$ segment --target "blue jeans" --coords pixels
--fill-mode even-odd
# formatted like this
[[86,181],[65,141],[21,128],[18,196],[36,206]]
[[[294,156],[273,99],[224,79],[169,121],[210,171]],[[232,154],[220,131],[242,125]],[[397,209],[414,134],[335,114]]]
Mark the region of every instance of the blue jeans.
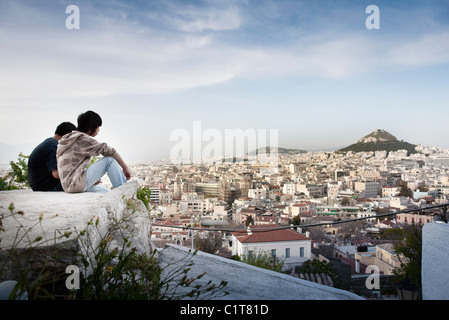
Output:
[[98,181],[107,173],[113,187],[114,188],[118,187],[122,185],[127,182],[127,181],[122,169],[116,160],[111,157],[103,157],[102,159],[98,160],[88,167],[86,171],[86,186],[84,190],[86,192],[108,192],[109,189],[101,185],[94,185]]

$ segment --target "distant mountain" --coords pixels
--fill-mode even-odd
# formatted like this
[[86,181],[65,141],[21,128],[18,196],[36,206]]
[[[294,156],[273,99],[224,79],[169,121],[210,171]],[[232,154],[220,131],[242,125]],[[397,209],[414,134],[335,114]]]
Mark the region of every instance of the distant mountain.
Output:
[[336,152],[346,152],[350,151],[357,152],[384,151],[388,152],[402,150],[407,150],[408,154],[417,153],[416,149],[416,145],[408,143],[409,142],[399,141],[397,138],[386,131],[381,129],[377,129],[360,139],[355,143],[347,147],[341,149]]

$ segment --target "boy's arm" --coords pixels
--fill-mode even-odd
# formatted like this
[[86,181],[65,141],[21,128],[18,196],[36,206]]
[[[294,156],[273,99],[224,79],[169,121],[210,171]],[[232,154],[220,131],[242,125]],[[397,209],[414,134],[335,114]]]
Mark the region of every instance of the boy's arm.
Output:
[[120,166],[122,167],[123,171],[124,174],[127,180],[130,180],[131,176],[131,174],[128,167],[124,161],[118,153],[116,153],[114,157]]
[[52,169],[52,173],[51,171],[53,177],[56,179],[60,179],[59,174],[57,169],[53,170]]
[[109,156],[114,158],[119,164],[122,168],[125,176],[127,180],[130,180],[131,176],[131,174],[128,167],[124,161],[116,150],[105,143],[101,143],[91,137],[86,137],[91,140],[90,141],[91,143],[89,147],[88,147],[86,151],[92,156],[94,155],[97,156],[100,154],[104,156]]

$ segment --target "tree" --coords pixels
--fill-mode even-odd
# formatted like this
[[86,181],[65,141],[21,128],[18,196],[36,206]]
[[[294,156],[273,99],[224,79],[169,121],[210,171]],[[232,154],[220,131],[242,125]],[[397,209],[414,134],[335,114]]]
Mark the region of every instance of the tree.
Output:
[[245,263],[258,267],[275,271],[282,272],[283,267],[284,263],[283,259],[276,257],[272,257],[270,252],[260,250],[262,251],[257,251],[250,255],[244,255],[238,259],[235,259]]
[[250,215],[248,216],[247,217],[245,222],[245,226],[247,227],[251,224],[252,225],[254,224],[254,220],[252,216]]
[[394,241],[402,240],[404,237],[404,230],[400,228],[390,228],[392,229],[387,229],[383,231],[382,232],[380,235],[380,239],[385,240],[396,240]]
[[296,226],[296,225],[300,225],[301,223],[301,219],[300,215],[296,215],[292,220],[292,224]]
[[198,236],[195,240],[195,247],[197,250],[209,253],[214,254],[219,250],[221,249],[223,245],[223,241],[219,233],[217,232],[207,232],[207,237],[202,238],[198,238]]
[[423,192],[427,192],[429,191],[429,187],[426,185],[420,185],[419,187],[419,191]]
[[401,268],[392,271],[402,280],[408,276],[411,281],[415,283],[417,287],[421,290],[421,274],[422,252],[422,226],[413,224],[411,227],[402,230],[403,238],[394,244],[393,247],[397,255],[400,262]]
[[331,263],[324,260],[314,259],[312,260],[308,260],[303,263],[298,269],[299,274],[300,273],[307,273],[307,274],[311,273],[315,274],[316,273],[320,274],[322,273],[326,274],[331,278],[335,285],[336,284],[338,283],[337,273]]
[[341,205],[344,206],[349,206],[350,204],[350,199],[348,197],[344,197],[341,202]]
[[413,191],[409,188],[407,182],[400,180],[398,183],[398,185],[400,188],[399,196],[408,197],[412,197],[413,195]]

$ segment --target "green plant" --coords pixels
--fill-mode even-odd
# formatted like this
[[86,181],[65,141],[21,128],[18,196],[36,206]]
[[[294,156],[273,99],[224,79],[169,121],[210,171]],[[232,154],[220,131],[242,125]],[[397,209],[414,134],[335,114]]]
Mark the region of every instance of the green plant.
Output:
[[339,281],[337,273],[331,263],[324,260],[314,259],[312,260],[308,260],[303,263],[298,269],[297,272],[300,273],[307,273],[307,274],[311,273],[315,274],[316,273],[320,274],[323,273],[328,275],[332,280],[333,281],[335,286],[338,287],[340,281]]
[[4,177],[0,177],[0,191],[5,190],[11,190],[18,189],[29,188],[28,177],[28,172],[27,159],[30,157],[21,153],[20,152],[17,162],[10,161],[11,171],[7,173]]
[[148,187],[140,186],[137,190],[137,195],[136,195],[139,200],[141,200],[147,209],[148,210],[150,210],[149,204],[150,200],[151,191]]
[[[88,274],[81,282],[79,291],[73,292],[77,299],[100,299],[104,300],[113,299],[125,299],[164,300],[181,299],[186,297],[204,299],[227,293],[221,290],[226,286],[226,282],[222,282],[218,286],[210,282],[205,285],[200,285],[197,281],[202,278],[204,274],[189,279],[188,274],[193,264],[192,259],[196,252],[190,255],[181,265],[174,268],[169,265],[163,268],[159,265],[157,257],[157,250],[153,250],[151,254],[141,253],[137,248],[132,246],[133,230],[130,226],[130,221],[137,210],[133,210],[119,219],[115,219],[113,224],[102,238],[97,247],[93,246],[89,238],[84,239],[85,246],[81,257],[85,270],[84,274]],[[90,233],[88,228],[95,228],[98,232],[99,218],[89,221],[87,229],[79,233],[83,238]],[[189,288],[188,292],[182,289],[179,293],[178,288]],[[167,268],[171,268],[171,272],[164,272]]]
[[266,251],[261,250],[255,252],[252,254],[244,255],[240,256],[239,261],[258,267],[275,271],[282,272],[284,264],[284,260],[278,257],[273,258],[271,254]]
[[101,156],[93,156],[90,161],[86,167],[86,169],[88,168],[97,161],[101,159],[103,157]]

